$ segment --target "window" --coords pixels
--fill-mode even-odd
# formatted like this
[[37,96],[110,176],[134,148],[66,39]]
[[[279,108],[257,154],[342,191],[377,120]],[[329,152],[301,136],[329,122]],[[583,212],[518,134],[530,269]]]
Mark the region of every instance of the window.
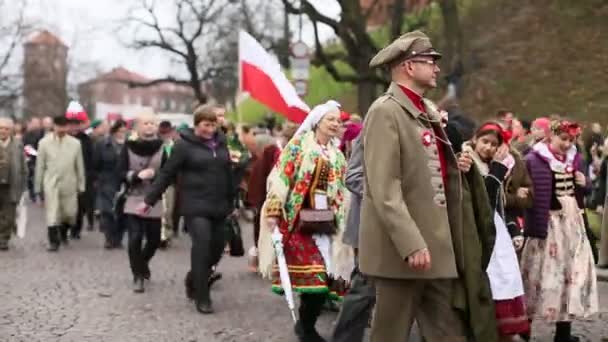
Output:
[[126,93],[123,97],[123,104],[125,104],[125,105],[130,103],[130,96],[127,94]]

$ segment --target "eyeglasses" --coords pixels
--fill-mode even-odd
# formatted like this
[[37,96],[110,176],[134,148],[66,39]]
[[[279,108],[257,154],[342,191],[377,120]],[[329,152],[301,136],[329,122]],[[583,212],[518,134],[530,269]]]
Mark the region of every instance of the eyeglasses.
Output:
[[433,66],[437,66],[438,64],[436,60],[409,60],[409,62],[416,63],[428,64]]

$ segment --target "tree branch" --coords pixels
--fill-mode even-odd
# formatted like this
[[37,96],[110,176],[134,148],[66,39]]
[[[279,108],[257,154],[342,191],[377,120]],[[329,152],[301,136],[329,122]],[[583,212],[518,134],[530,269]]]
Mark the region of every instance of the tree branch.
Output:
[[168,76],[164,78],[155,79],[150,81],[145,82],[123,81],[120,82],[127,84],[129,88],[142,88],[155,86],[160,84],[169,83],[173,84],[186,86],[190,86],[190,80],[183,80],[177,79],[171,76]]
[[313,25],[315,40],[315,55],[318,60],[324,65],[326,69],[333,78],[337,81],[354,83],[358,83],[364,81],[372,82],[382,84],[386,82],[385,80],[379,77],[373,73],[368,73],[363,75],[359,74],[352,74],[348,75],[340,73],[335,66],[332,59],[327,56],[324,52],[323,46],[321,44],[319,37],[318,29],[317,25]]
[[332,28],[334,32],[338,33],[340,27],[339,22],[331,18],[320,13],[309,1],[305,0],[301,0],[300,8],[296,8],[289,0],[282,0],[283,3],[288,13],[297,15],[306,14],[314,22],[320,22]]

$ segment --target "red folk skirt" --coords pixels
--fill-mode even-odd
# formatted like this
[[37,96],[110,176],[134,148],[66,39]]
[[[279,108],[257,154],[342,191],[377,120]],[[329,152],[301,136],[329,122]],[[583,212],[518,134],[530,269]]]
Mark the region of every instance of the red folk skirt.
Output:
[[[283,243],[284,253],[289,272],[292,288],[294,292],[303,293],[309,293],[328,294],[333,300],[340,300],[344,295],[346,291],[346,287],[344,282],[340,280],[335,280],[328,276],[324,260],[311,235],[300,233],[296,228],[291,232],[288,231],[286,222],[281,222],[279,229],[283,236]],[[273,276],[272,291],[278,294],[283,294],[278,266],[275,264],[273,271]]]
[[496,317],[497,319],[498,331],[501,336],[506,336],[526,333],[530,333],[530,323],[526,312],[525,297],[521,296],[513,299],[505,300],[495,300]]

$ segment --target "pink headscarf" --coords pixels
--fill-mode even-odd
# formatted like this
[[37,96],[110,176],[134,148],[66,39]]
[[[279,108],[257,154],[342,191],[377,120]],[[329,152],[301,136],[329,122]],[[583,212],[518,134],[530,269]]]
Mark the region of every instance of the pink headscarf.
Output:
[[533,121],[532,126],[532,128],[538,129],[544,131],[547,136],[550,134],[551,128],[551,121],[549,118],[545,117],[540,117]]

